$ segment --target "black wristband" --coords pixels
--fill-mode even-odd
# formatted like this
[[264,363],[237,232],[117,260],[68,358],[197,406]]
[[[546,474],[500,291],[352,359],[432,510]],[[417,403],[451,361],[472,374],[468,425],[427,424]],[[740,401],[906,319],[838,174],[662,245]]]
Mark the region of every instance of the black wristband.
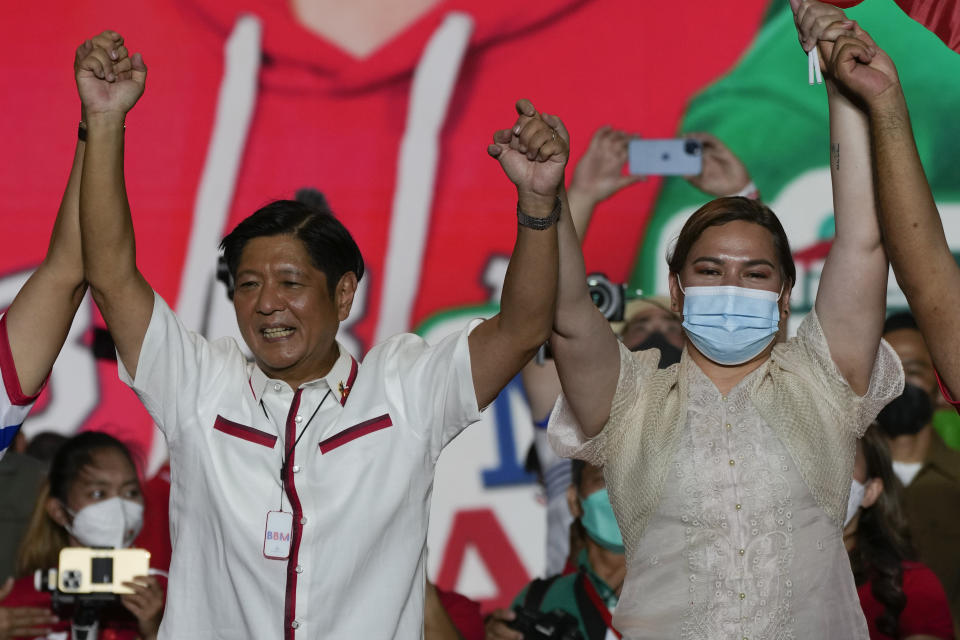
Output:
[[78,132],[77,136],[79,141],[86,141],[87,137],[87,131],[85,123],[81,121],[78,126]]
[[561,201],[558,196],[555,200],[555,205],[552,211],[547,217],[541,218],[530,216],[522,212],[518,202],[517,211],[518,223],[522,226],[537,230],[546,230],[555,224],[559,219],[561,211]]

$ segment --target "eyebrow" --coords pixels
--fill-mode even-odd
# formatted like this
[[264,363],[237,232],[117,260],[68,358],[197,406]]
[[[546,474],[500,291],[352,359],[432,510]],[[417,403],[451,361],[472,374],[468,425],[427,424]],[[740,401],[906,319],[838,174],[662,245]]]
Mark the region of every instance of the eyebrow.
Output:
[[[748,267],[761,265],[765,265],[774,269],[778,268],[773,263],[765,259],[752,259],[742,262],[744,266]],[[704,256],[693,260],[693,265],[702,262],[706,262],[716,264],[725,264],[725,261],[719,258],[708,256]]]

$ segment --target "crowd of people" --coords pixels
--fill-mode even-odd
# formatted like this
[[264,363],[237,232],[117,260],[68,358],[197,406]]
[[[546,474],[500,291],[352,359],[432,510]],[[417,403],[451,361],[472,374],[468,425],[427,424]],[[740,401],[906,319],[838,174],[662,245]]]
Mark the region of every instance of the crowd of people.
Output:
[[[703,172],[687,179],[711,199],[688,218],[669,256],[669,296],[630,300],[622,322],[611,323],[590,299],[581,244],[596,205],[639,179],[623,173],[630,135],[607,127],[598,130],[566,185],[570,135],[560,118],[521,98],[513,122],[494,132],[488,153],[516,188],[517,233],[498,312],[433,345],[410,333],[394,336],[358,360],[335,340],[365,271],[359,246],[331,211],[312,202],[285,199],[268,204],[239,223],[222,241],[239,331],[254,361],[231,339],[208,341],[185,326],[139,271],[131,212],[124,185],[124,120],[144,93],[148,67],[118,33],[107,30],[80,45],[74,63],[82,117],[72,167],[45,259],[0,319],[0,452],[3,472],[22,484],[9,499],[26,521],[0,568],[13,574],[0,588],[0,638],[56,638],[75,631],[76,620],[57,615],[50,592],[36,589],[33,574],[55,566],[64,547],[148,548],[153,569],[124,583],[125,594],[99,612],[103,638],[526,638],[539,624],[570,638],[892,638],[916,640],[954,638],[960,618],[960,519],[960,455],[932,427],[940,396],[960,410],[952,295],[960,295],[960,269],[951,255],[918,155],[895,65],[864,29],[829,3],[791,0],[802,49],[819,52],[830,114],[830,161],[836,228],[813,308],[791,338],[786,332],[797,275],[788,239],[775,213],[763,204],[747,169],[722,142],[708,133],[688,133],[703,145]],[[548,498],[547,572],[518,593],[511,607],[483,613],[475,602],[431,584],[426,575],[426,535],[434,467],[444,447],[479,416],[517,372],[521,373],[534,423],[534,452]],[[142,485],[133,455],[121,441],[95,430],[35,446],[33,460],[17,432],[42,388],[88,287],[114,339],[120,376],[136,393],[166,438],[170,458],[160,477]],[[891,263],[912,311],[886,316],[887,272]],[[534,357],[546,341],[552,357]]]

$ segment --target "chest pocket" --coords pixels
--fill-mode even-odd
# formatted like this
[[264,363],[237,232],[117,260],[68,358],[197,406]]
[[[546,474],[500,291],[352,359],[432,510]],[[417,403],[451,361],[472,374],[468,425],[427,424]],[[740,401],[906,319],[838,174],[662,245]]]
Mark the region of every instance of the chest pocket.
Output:
[[355,440],[362,437],[393,426],[393,422],[389,414],[385,414],[369,419],[347,428],[320,442],[319,447],[321,454],[326,454]]
[[229,420],[218,415],[213,426],[214,429],[231,436],[269,448],[273,448],[277,440],[277,435],[267,433],[251,427]]

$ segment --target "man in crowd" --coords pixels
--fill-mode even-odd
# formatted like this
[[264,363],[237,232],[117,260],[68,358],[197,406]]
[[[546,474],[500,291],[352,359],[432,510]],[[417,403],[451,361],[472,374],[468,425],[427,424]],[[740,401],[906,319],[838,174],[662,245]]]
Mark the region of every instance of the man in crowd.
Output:
[[125,70],[117,64],[128,56],[120,40],[112,47],[97,47],[80,65],[76,82],[87,113],[88,138],[81,191],[81,226],[85,275],[116,344],[123,379],[133,387],[167,438],[170,453],[173,556],[161,638],[411,638],[423,633],[425,540],[435,462],[442,448],[489,404],[549,335],[554,311],[558,265],[556,221],[567,204],[561,188],[569,149],[557,130],[563,124],[554,116],[540,115],[529,101],[517,102],[519,118],[512,128],[497,131],[488,150],[517,188],[518,237],[504,283],[500,313],[430,346],[414,335],[399,335],[370,350],[361,366],[335,339],[339,323],[348,317],[364,262],[349,232],[332,216],[295,201],[275,201],[246,218],[222,242],[235,287],[233,300],[240,331],[256,362],[248,364],[235,340],[208,341],[186,329],[138,271],[133,226],[123,180],[124,120],[144,90],[147,69],[138,53]]
[[[548,614],[558,610],[569,614],[585,640],[601,640],[612,636],[612,610],[616,605],[626,573],[626,565],[622,539],[607,493],[602,469],[578,460],[572,464],[573,483],[567,488],[567,501],[578,528],[582,526],[584,547],[577,553],[574,572],[533,581],[514,599],[513,606],[523,608],[527,614]],[[525,635],[516,629],[518,615],[514,610],[503,609],[493,612],[487,621],[487,640],[523,640]],[[521,614],[525,621],[528,615]]]
[[932,426],[933,409],[939,392],[932,358],[916,322],[909,312],[891,315],[884,325],[884,337],[900,357],[906,377],[904,393],[888,405],[877,417],[877,421],[889,444],[894,470],[904,487],[903,500],[912,541],[921,561],[932,569],[942,583],[950,603],[953,620],[960,620],[960,550],[955,542],[960,538],[960,452],[950,449]]

